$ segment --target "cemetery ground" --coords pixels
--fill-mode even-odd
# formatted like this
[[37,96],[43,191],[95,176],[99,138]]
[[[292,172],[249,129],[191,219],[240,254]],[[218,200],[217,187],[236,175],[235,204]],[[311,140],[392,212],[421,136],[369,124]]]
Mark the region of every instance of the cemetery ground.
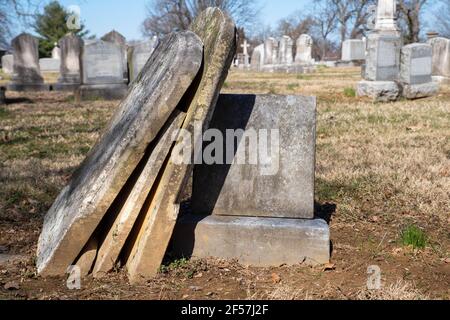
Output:
[[[383,104],[356,97],[354,87],[361,77],[359,68],[320,68],[316,73],[300,75],[240,72],[231,72],[223,88],[222,93],[255,93],[316,95],[318,103],[316,190],[316,214],[330,222],[333,245],[332,264],[319,267],[285,266],[263,269],[243,266],[231,261],[203,260],[192,261],[172,259],[169,254],[157,278],[142,286],[129,286],[123,271],[114,272],[105,280],[83,279],[81,290],[69,291],[63,278],[43,279],[37,276],[34,264],[37,241],[44,216],[56,197],[97,139],[117,103],[102,101],[76,103],[71,94],[53,92],[28,94],[7,92],[8,105],[0,107],[0,254],[12,255],[13,263],[4,266],[0,260],[0,299],[450,299],[450,86],[444,86],[437,97]],[[368,266],[380,266],[382,277],[382,289],[367,291]]]

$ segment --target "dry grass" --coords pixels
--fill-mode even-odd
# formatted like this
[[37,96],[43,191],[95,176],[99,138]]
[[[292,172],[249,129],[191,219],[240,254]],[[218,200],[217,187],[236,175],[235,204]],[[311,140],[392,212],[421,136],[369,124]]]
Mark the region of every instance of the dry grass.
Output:
[[364,289],[359,292],[357,298],[360,300],[409,300],[407,301],[416,300],[429,300],[430,297],[422,293],[411,284],[402,280],[398,280],[397,282],[385,288],[378,290],[368,290]]
[[[238,269],[224,272],[221,266],[209,265],[202,278],[189,277],[183,274],[164,275],[153,284],[149,291],[136,290],[124,285],[122,275],[108,284],[127,292],[120,297],[137,298],[158,298],[163,291],[163,298],[200,297],[204,298],[319,299],[369,299],[433,298],[450,299],[450,273],[448,265],[450,242],[450,87],[443,87],[439,96],[427,99],[381,104],[344,94],[346,88],[352,88],[360,78],[358,68],[329,69],[325,67],[314,74],[300,75],[243,73],[231,72],[222,91],[229,93],[263,93],[317,95],[318,101],[316,199],[320,207],[318,213],[332,213],[331,224],[335,270],[329,272],[301,267],[281,268],[273,270],[256,270]],[[0,245],[8,248],[11,253],[27,254],[32,260],[43,217],[57,195],[98,137],[100,132],[117,103],[100,101],[77,104],[70,95],[57,93],[25,94],[21,95],[8,92],[9,105],[0,107]],[[400,237],[402,230],[411,223],[425,231],[429,245],[425,250],[417,251],[402,248]],[[360,291],[367,279],[366,272],[368,265],[379,264],[390,285],[380,292]],[[89,288],[76,296],[101,298],[110,297],[109,290],[101,290],[106,284],[93,282]],[[206,292],[193,293],[188,288],[193,285],[204,287],[215,294],[206,296]],[[24,277],[31,288],[40,287],[43,283],[38,279]],[[58,296],[60,283],[45,290],[48,296]],[[282,283],[271,284],[270,276],[274,271],[281,275]],[[0,284],[12,276],[7,277],[0,275]],[[25,269],[32,274],[34,269],[31,264]],[[22,272],[10,273],[22,277]],[[41,297],[41,292],[31,295]],[[75,293],[65,293],[70,297]]]

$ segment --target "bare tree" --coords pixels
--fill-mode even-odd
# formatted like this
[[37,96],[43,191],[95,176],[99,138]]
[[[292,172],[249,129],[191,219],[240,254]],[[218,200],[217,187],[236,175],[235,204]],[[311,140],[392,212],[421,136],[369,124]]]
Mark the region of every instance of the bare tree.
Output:
[[435,22],[436,29],[440,34],[440,35],[445,37],[450,38],[450,1],[443,1],[442,5],[436,11],[434,15],[436,19],[436,24]]
[[28,20],[33,17],[36,11],[38,6],[33,1],[29,0],[0,0],[0,45],[4,47],[8,48],[10,40],[13,34],[14,29],[21,25],[28,25],[30,21]]
[[318,41],[317,42],[317,46],[319,47],[318,54],[320,56],[320,60],[322,60],[326,57],[327,53],[332,47],[332,43],[328,39],[331,34],[336,30],[337,24],[337,12],[330,7],[323,3],[319,3],[315,10],[316,14],[314,17],[314,21],[313,32]]
[[310,16],[305,16],[300,12],[295,12],[295,13],[286,18],[279,20],[276,33],[280,36],[286,35],[292,38],[294,41],[300,37],[300,35],[310,32],[314,24],[314,19]]
[[[376,0],[316,0],[316,3],[318,3],[322,6],[335,13],[338,27],[338,31],[341,43],[349,37],[352,38],[356,38],[364,35],[367,29],[366,24],[370,13],[368,9],[371,5],[376,3]],[[327,17],[322,18],[327,20]]]
[[433,0],[398,0],[398,9],[400,17],[400,24],[403,30],[404,38],[406,44],[420,41],[421,23],[421,15],[423,11],[424,6]]
[[143,31],[144,35],[152,35],[162,36],[173,31],[182,30],[186,30],[199,13],[209,7],[218,7],[225,11],[232,16],[238,26],[246,28],[252,24],[259,12],[259,9],[254,2],[247,0],[151,0],[147,6],[148,14],[143,24]]

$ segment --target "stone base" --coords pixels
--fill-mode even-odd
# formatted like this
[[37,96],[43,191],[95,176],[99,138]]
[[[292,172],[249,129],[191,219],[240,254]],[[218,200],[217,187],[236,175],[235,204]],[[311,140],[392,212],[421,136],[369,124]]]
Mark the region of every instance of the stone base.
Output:
[[438,76],[434,76],[432,77],[433,81],[434,82],[442,84],[450,85],[450,77]]
[[68,83],[57,83],[52,86],[54,91],[76,91],[80,86],[80,84]]
[[370,97],[375,101],[382,102],[395,101],[399,98],[400,94],[400,89],[396,82],[390,81],[360,81],[357,86],[357,95],[361,97],[365,96]]
[[31,92],[46,91],[50,91],[50,85],[46,84],[25,84],[15,83],[11,83],[7,85],[7,90],[11,91],[24,92]]
[[262,72],[279,73],[286,73],[301,74],[310,73],[314,72],[315,68],[313,65],[303,65],[299,64],[283,65],[279,64],[281,65],[264,65],[260,67],[260,71]]
[[430,82],[430,83],[421,84],[417,85],[403,85],[402,95],[406,98],[409,99],[415,99],[428,97],[433,96],[437,94],[439,90],[439,84],[434,82]]
[[91,100],[120,100],[124,98],[128,92],[128,86],[125,84],[106,84],[104,85],[81,85],[76,91],[75,97],[77,101]]
[[330,257],[330,236],[329,227],[324,220],[311,220],[272,218],[233,217],[225,216],[201,216],[187,215],[180,218],[175,229],[173,237],[174,250],[177,255],[187,257],[206,258],[210,257],[231,260],[238,260],[241,264],[262,267],[280,266],[284,264],[291,265],[303,263],[310,265],[317,265],[329,263]]

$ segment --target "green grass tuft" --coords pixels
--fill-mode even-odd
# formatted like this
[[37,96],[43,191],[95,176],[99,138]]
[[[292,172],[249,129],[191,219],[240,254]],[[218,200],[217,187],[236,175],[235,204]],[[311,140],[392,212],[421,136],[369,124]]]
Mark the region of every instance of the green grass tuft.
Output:
[[344,89],[344,96],[349,97],[356,97],[356,90],[354,88],[348,87]]
[[401,235],[402,243],[405,246],[411,246],[415,249],[424,249],[427,245],[427,239],[426,235],[423,230],[422,230],[416,226],[412,225],[409,225],[406,229],[402,231]]

